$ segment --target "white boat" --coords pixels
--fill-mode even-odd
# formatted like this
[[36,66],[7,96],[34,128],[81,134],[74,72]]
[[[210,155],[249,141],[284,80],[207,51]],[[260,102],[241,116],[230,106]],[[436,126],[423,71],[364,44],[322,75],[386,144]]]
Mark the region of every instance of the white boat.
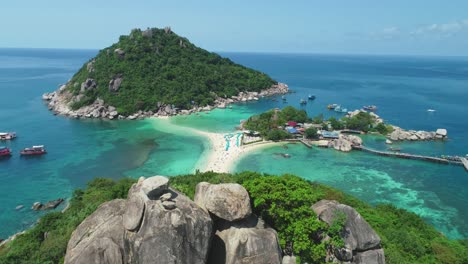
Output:
[[10,140],[16,138],[16,133],[14,132],[0,132],[0,140]]
[[427,112],[435,112],[437,110],[431,109],[427,109]]

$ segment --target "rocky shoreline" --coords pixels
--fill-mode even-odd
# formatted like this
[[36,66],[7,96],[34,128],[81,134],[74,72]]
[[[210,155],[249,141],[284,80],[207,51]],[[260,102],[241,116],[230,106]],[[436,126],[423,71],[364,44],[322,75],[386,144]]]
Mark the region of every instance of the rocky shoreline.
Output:
[[[390,141],[387,142],[387,144],[391,144],[391,141],[422,141],[439,140],[443,140],[447,139],[447,129],[440,128],[435,131],[426,131],[418,130],[420,131],[412,130],[405,130],[397,126],[391,125],[393,130],[387,137]],[[350,112],[345,116],[349,117],[353,117],[361,112],[367,112],[373,117],[375,121],[374,125],[377,125],[381,123],[385,124],[384,120],[379,116],[373,112],[369,111],[362,110],[357,110]]]
[[[179,115],[188,115],[193,113],[210,111],[216,108],[223,109],[234,103],[252,101],[257,101],[260,97],[265,97],[288,93],[289,89],[287,85],[283,83],[278,83],[260,92],[240,92],[237,96],[233,96],[229,98],[224,98],[218,97],[215,101],[214,105],[201,107],[195,107],[191,109],[180,109],[174,108],[170,105],[162,104],[158,104],[158,110],[154,112],[152,111],[139,111],[130,115],[124,115],[118,112],[116,107],[107,105],[102,99],[98,98],[90,105],[82,107],[76,110],[71,109],[70,104],[81,100],[80,95],[74,95],[67,91],[67,85],[62,85],[57,91],[50,93],[46,93],[42,95],[42,100],[47,101],[48,108],[56,114],[78,119],[79,118],[99,118],[112,120],[117,119],[125,119],[132,120],[150,117],[172,116]],[[88,79],[81,84],[82,90],[95,89],[95,83],[93,79]],[[111,84],[115,86],[115,82]]]
[[405,130],[399,127],[393,126],[393,132],[386,137],[392,141],[420,141],[439,140],[443,140],[447,139],[447,130],[445,129],[437,129],[436,131],[432,131],[428,132],[428,131]]

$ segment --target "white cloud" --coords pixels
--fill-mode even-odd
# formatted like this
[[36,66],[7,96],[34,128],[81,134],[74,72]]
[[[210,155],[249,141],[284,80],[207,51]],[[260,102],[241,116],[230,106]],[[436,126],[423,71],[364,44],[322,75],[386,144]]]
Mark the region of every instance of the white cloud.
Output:
[[433,35],[447,37],[453,36],[463,31],[468,30],[468,19],[463,19],[465,20],[461,20],[453,22],[441,24],[433,24],[424,26],[416,29],[410,32],[409,34],[414,36],[421,35]]
[[378,32],[371,33],[371,36],[376,39],[393,39],[399,37],[401,34],[402,33],[400,29],[396,27],[387,27],[389,28],[384,28],[384,29]]

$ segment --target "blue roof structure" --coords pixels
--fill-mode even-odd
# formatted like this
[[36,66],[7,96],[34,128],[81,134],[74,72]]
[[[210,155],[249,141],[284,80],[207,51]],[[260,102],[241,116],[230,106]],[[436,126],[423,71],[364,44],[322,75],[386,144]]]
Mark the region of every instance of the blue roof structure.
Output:
[[298,130],[294,128],[288,128],[286,129],[288,133],[294,134],[298,133]]
[[331,132],[327,131],[322,131],[322,136],[325,138],[339,138],[339,133],[335,131]]

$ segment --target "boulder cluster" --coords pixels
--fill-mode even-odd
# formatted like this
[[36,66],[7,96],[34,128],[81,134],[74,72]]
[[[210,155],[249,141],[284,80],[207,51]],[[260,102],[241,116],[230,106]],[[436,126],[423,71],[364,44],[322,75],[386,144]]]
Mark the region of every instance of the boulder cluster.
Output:
[[372,263],[377,264],[385,264],[385,259],[384,252],[381,246],[381,239],[372,228],[358,212],[353,208],[347,205],[341,204],[336,201],[330,200],[321,200],[312,206],[312,208],[320,220],[325,222],[329,225],[332,225],[340,216],[344,216],[344,225],[340,235],[344,242],[344,246],[339,248],[331,248],[327,254],[327,262],[349,263],[360,264]]
[[[117,263],[190,263],[267,264],[295,264],[297,260],[292,254],[292,249],[281,250],[276,231],[266,225],[262,220],[252,213],[248,192],[241,185],[232,183],[222,184],[199,183],[196,187],[194,201],[170,187],[168,178],[161,176],[147,178],[142,177],[129,189],[127,200],[117,199],[103,204],[80,224],[73,233],[68,244],[64,263]],[[318,219],[332,225],[339,215],[344,215],[344,225],[340,235],[344,242],[344,247],[328,247],[327,261],[358,264],[369,263],[385,264],[385,260],[379,237],[364,219],[353,208],[335,201],[322,200],[310,207],[317,215]],[[323,240],[331,239],[324,235]]]
[[429,132],[425,131],[405,130],[399,127],[393,126],[393,132],[388,135],[388,138],[393,141],[416,141],[439,140],[443,140],[447,138],[447,130],[445,129],[438,129],[434,131]]
[[351,135],[340,134],[338,139],[335,139],[328,142],[328,147],[331,148],[344,152],[348,152],[352,150],[353,146],[361,146],[363,142],[361,138],[357,136]]
[[[32,205],[31,209],[36,210],[34,211],[44,210],[48,210],[57,208],[64,200],[63,198],[60,198],[55,200],[49,201],[47,203],[43,204],[40,202],[36,202]],[[16,209],[18,210],[22,208],[17,207]]]
[[[279,94],[286,94],[289,90],[287,85],[283,83],[274,84],[271,87],[260,92],[240,92],[237,96],[233,96],[229,98],[218,97],[212,106],[197,106],[190,109],[179,109],[169,104],[157,103],[157,111],[139,111],[130,115],[123,115],[117,111],[116,107],[107,105],[102,99],[98,98],[91,104],[83,106],[76,110],[71,110],[71,104],[79,102],[85,97],[84,93],[89,90],[96,89],[98,83],[93,79],[89,78],[80,84],[76,83],[72,86],[80,87],[80,91],[77,95],[72,93],[67,89],[71,84],[62,85],[57,91],[43,94],[42,99],[48,102],[48,108],[56,114],[68,116],[74,118],[100,118],[113,120],[114,119],[126,119],[130,120],[141,119],[148,117],[183,115],[188,115],[193,113],[210,111],[215,108],[225,108],[230,104],[240,102],[255,101],[262,97],[271,96]],[[124,79],[123,75],[117,75],[109,81],[108,86],[109,92],[113,93],[117,93]],[[94,71],[94,62],[92,61],[87,64],[87,70],[90,72]],[[124,55],[124,51],[116,49],[116,53]]]
[[[167,177],[155,176],[146,179],[142,177],[129,190],[127,200],[117,199],[103,204],[77,227],[69,241],[64,263],[247,263],[282,263],[282,254],[278,241],[277,233],[273,229],[266,227],[262,220],[252,214],[248,192],[239,184],[220,184],[198,183],[194,201],[169,187]],[[295,262],[293,257],[286,258]]]

